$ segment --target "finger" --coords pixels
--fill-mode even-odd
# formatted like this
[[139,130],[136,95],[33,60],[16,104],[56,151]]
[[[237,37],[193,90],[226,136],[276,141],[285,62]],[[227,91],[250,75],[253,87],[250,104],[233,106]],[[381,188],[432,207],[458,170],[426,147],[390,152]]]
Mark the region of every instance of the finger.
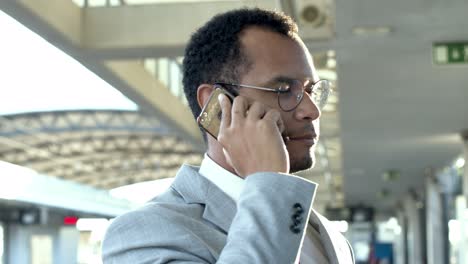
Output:
[[279,117],[280,116],[277,121],[277,125],[280,133],[282,134],[285,130],[285,126],[283,120],[278,112]]
[[246,113],[248,109],[248,102],[245,98],[241,96],[237,96],[234,100],[232,107],[231,113],[232,117],[232,124],[234,125],[242,123],[245,119]]
[[262,119],[265,115],[267,111],[266,107],[262,104],[258,102],[254,102],[250,107],[247,114],[247,118],[251,120],[257,120]]
[[274,109],[269,109],[263,118],[265,120],[269,121],[274,124],[275,124],[278,129],[280,133],[283,133],[285,129],[285,126],[280,114],[279,111],[278,111]]
[[231,122],[231,103],[229,99],[223,94],[219,94],[218,96],[218,100],[220,105],[222,114],[221,117],[220,127],[220,131],[230,126]]

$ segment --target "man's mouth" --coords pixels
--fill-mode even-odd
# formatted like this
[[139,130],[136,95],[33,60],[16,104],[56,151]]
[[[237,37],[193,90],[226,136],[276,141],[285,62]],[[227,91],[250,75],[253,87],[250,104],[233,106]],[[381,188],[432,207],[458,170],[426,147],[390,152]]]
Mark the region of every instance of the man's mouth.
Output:
[[310,134],[297,135],[291,136],[286,136],[285,138],[284,136],[286,144],[288,142],[300,142],[307,145],[315,145],[318,139],[317,135],[313,133],[308,133]]

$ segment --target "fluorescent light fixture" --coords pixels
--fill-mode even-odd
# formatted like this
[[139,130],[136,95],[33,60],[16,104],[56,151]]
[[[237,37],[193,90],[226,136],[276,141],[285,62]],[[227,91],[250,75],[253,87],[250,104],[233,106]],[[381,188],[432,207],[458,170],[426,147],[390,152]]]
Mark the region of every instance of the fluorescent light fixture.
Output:
[[461,157],[457,159],[455,163],[455,165],[457,168],[461,168],[464,167],[465,163],[465,159]]
[[392,32],[392,28],[388,26],[357,26],[352,29],[352,33],[357,36],[376,36],[378,35],[383,36],[388,35]]

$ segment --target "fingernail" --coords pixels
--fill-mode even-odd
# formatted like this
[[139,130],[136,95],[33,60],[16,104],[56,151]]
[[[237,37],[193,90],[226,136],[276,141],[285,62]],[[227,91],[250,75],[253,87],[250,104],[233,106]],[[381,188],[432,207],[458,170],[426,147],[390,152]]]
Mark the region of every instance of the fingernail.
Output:
[[221,94],[219,94],[218,97],[218,101],[221,103],[223,99],[223,95]]

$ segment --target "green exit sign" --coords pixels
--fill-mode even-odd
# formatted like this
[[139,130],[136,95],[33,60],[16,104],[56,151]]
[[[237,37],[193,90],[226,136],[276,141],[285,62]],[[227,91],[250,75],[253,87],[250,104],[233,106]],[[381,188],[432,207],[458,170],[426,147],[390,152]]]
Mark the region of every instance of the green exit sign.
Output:
[[438,65],[459,64],[468,64],[468,42],[453,42],[451,43],[439,43],[433,44],[433,60],[434,64]]

